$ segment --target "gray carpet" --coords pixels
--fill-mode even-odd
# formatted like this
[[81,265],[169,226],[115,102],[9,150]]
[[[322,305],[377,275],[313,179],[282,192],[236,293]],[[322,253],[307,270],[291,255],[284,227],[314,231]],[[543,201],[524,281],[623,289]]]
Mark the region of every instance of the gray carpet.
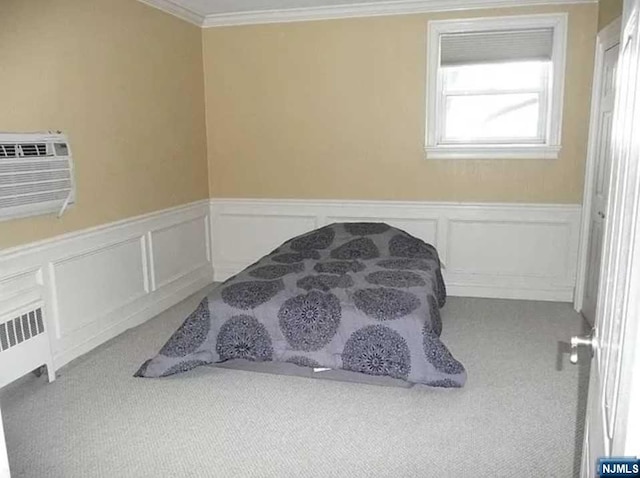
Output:
[[138,379],[131,377],[139,365],[156,352],[205,293],[201,292],[138,328],[133,329],[61,369],[58,380],[50,385],[32,375],[4,389],[0,395],[13,477],[155,477],[468,477],[574,477],[584,403],[584,391],[588,371],[568,364],[565,346],[558,343],[582,331],[582,322],[568,304],[480,299],[450,298],[443,312],[444,341],[468,369],[468,385],[462,390],[439,390],[418,386],[408,389],[207,367],[165,379]]

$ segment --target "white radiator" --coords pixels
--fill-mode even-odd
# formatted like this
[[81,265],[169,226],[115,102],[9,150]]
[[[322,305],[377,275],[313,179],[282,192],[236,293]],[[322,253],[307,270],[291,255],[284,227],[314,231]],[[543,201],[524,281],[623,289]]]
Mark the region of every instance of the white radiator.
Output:
[[0,315],[0,388],[22,376],[43,366],[47,367],[49,381],[53,381],[55,377],[48,333],[44,316],[44,309],[42,301],[38,301],[25,304],[11,311]]

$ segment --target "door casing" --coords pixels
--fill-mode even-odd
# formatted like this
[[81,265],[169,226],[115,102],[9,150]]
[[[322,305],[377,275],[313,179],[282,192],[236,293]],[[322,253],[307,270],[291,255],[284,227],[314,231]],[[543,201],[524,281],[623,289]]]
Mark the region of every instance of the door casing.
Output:
[[600,124],[600,97],[603,86],[605,52],[619,42],[621,26],[621,18],[617,18],[599,32],[596,41],[596,50],[594,76],[592,92],[588,146],[586,163],[579,250],[574,301],[574,308],[577,312],[581,312],[583,308],[583,302],[587,278],[591,215],[592,211],[595,185],[596,164],[598,153],[597,149]]

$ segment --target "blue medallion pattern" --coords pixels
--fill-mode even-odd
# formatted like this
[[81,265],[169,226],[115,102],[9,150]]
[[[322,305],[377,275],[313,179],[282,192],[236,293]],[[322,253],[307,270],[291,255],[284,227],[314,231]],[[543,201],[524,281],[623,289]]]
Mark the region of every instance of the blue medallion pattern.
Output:
[[253,317],[246,315],[239,315],[231,318],[223,324],[218,334],[216,342],[216,351],[221,361],[236,359],[244,359],[254,361],[271,361],[273,353],[271,337],[263,324]]
[[373,285],[377,285],[389,287],[395,287],[406,288],[426,285],[426,283],[422,277],[414,272],[397,270],[399,271],[377,271],[369,274],[364,278],[367,282]]
[[307,250],[294,253],[284,253],[271,256],[271,260],[275,262],[287,264],[291,264],[304,261],[304,260],[309,259],[317,260],[320,259],[320,255],[318,251],[314,250]]
[[398,333],[387,327],[379,325],[372,325],[360,329],[353,333],[346,342],[342,355],[343,369],[372,375],[385,375],[397,378],[406,379],[411,371],[411,360],[409,348],[405,339]]
[[183,372],[200,365],[237,359],[256,361],[284,361],[305,367],[343,369],[375,375],[384,375],[439,387],[462,386],[467,378],[464,367],[451,355],[439,338],[442,331],[441,307],[446,297],[446,290],[435,248],[401,230],[384,223],[369,222],[365,223],[336,223],[291,239],[212,290],[152,360],[142,364],[135,376],[158,377]]
[[407,315],[419,308],[421,303],[417,296],[409,292],[390,288],[374,288],[360,289],[356,291],[353,296],[355,306],[370,317],[381,321],[398,319]]
[[208,299],[204,298],[200,303],[194,312],[192,312],[178,329],[166,343],[160,351],[160,354],[169,357],[183,357],[196,351],[205,341],[210,329],[210,315],[208,303]]
[[437,254],[432,246],[417,238],[406,234],[397,234],[389,240],[389,252],[391,256],[411,258],[416,258],[433,259],[437,258]]
[[328,248],[333,243],[335,235],[334,229],[330,227],[325,227],[304,235],[291,241],[290,244],[291,249],[298,251],[302,251],[324,249]]
[[289,274],[293,274],[301,272],[304,270],[304,265],[300,263],[284,265],[268,265],[256,268],[250,271],[249,275],[255,278],[270,280],[277,279]]
[[390,259],[382,260],[377,263],[378,266],[386,269],[397,270],[413,270],[430,271],[431,267],[428,262],[422,259],[413,259],[409,258],[407,259]]
[[312,291],[307,294],[298,295],[285,301],[281,307],[278,314],[280,328],[289,345],[295,350],[308,351],[316,351],[327,345],[336,334],[341,318],[341,307],[339,299],[334,294]]
[[319,262],[315,264],[314,269],[315,271],[320,273],[337,274],[345,274],[348,272],[352,272],[356,273],[361,271],[365,269],[365,265],[360,262],[356,261],[327,261],[323,262]]
[[350,234],[356,236],[360,236],[381,234],[389,230],[390,226],[384,223],[366,223],[345,223],[344,226],[345,230]]
[[441,317],[440,310],[436,301],[433,295],[429,295],[427,300],[429,305],[429,309],[432,326],[432,331],[439,337],[442,331],[442,322]]
[[322,275],[313,275],[307,276],[297,281],[297,287],[308,291],[314,289],[320,290],[326,292],[332,289],[339,288],[345,289],[353,286],[354,282],[350,275]]
[[446,302],[446,288],[440,267],[435,271],[436,279],[436,291],[438,303],[439,307],[443,307]]
[[362,237],[362,238],[354,239],[331,251],[331,257],[335,259],[346,260],[363,259],[363,260],[376,258],[380,256],[379,249],[371,239]]
[[244,310],[252,309],[268,301],[285,288],[282,280],[265,282],[263,281],[250,281],[237,283],[224,287],[221,292],[222,300],[229,305]]
[[461,363],[456,360],[442,343],[432,329],[430,324],[426,322],[423,328],[423,347],[427,361],[433,365],[435,369],[441,372],[453,375],[464,373],[464,368]]

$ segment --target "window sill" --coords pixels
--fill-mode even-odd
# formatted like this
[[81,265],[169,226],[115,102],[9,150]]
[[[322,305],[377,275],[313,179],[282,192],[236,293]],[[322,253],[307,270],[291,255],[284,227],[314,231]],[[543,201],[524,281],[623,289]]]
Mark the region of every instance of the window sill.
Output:
[[524,145],[520,146],[514,145],[507,145],[503,146],[495,145],[481,145],[477,146],[455,145],[449,145],[445,146],[429,146],[425,147],[426,155],[426,159],[557,159],[561,148],[560,146],[554,146]]

